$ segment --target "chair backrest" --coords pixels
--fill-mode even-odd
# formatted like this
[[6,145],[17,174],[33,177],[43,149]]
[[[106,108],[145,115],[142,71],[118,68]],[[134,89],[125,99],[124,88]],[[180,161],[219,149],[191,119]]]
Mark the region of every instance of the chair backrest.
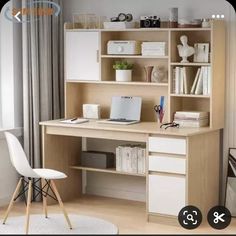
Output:
[[8,132],[5,132],[5,134],[9,150],[10,157],[12,165],[13,165],[18,173],[23,176],[28,177],[37,178],[38,176],[30,166],[24,151],[18,139],[12,134]]

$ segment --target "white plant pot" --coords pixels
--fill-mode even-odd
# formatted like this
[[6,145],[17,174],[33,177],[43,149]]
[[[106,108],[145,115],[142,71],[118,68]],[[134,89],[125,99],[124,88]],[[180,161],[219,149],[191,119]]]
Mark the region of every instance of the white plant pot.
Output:
[[116,70],[116,81],[121,82],[128,82],[132,81],[132,70]]

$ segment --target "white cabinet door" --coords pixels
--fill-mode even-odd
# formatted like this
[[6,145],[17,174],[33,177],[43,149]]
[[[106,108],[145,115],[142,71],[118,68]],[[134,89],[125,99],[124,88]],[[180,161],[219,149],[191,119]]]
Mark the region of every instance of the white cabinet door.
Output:
[[186,205],[185,200],[185,179],[184,177],[180,177],[163,175],[149,175],[149,189],[148,193],[149,197],[149,211],[150,213],[154,213],[170,215],[177,216],[180,210]]
[[65,45],[65,70],[67,80],[100,80],[99,69],[99,32],[66,32]]

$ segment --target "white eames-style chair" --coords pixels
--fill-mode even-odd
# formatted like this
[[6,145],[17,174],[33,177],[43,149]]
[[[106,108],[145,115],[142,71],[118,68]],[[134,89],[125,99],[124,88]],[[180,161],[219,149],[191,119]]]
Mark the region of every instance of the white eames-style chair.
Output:
[[[7,210],[4,217],[3,224],[5,224],[11,209],[15,200],[25,193],[28,189],[27,205],[26,210],[26,221],[25,228],[26,234],[28,234],[29,228],[30,207],[31,203],[32,195],[32,189],[36,190],[37,192],[42,194],[43,198],[43,206],[46,219],[47,217],[47,195],[57,200],[62,210],[66,220],[70,229],[72,229],[72,226],[58,191],[55,184],[54,180],[59,179],[63,179],[67,177],[64,173],[55,170],[49,169],[32,169],[28,162],[27,158],[23,149],[20,143],[16,137],[9,132],[5,132],[6,139],[8,145],[11,162],[14,167],[21,177],[18,183]],[[36,179],[38,180],[35,182],[42,181],[42,188],[38,187],[33,180]],[[48,193],[49,188],[53,192],[54,197]],[[23,190],[19,191],[23,185]]]

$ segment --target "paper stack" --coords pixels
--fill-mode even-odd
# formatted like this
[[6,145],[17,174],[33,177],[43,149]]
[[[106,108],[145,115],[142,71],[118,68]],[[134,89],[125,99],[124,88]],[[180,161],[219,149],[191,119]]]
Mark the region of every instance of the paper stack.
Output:
[[143,42],[142,45],[142,55],[145,56],[165,56],[166,54],[166,42]]
[[200,111],[177,111],[174,116],[174,122],[180,125],[180,127],[194,127],[192,128],[199,127],[203,127],[208,126],[209,122],[209,114],[208,112]]

